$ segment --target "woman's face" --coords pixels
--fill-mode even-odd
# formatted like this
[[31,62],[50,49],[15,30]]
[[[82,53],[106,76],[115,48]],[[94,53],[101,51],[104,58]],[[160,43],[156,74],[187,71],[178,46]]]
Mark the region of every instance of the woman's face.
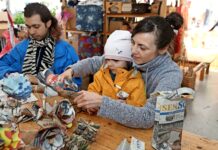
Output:
[[143,64],[148,62],[154,59],[158,55],[158,51],[155,44],[155,37],[153,33],[137,33],[132,39],[132,56],[136,64]]

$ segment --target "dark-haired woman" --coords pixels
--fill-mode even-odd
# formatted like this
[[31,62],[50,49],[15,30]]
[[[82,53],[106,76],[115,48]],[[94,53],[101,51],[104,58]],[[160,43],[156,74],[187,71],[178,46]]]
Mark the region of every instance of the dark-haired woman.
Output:
[[[77,103],[77,107],[90,108],[99,108],[97,115],[111,119],[112,119],[126,126],[137,128],[149,128],[153,126],[155,117],[155,113],[156,99],[151,97],[151,93],[158,91],[162,91],[175,90],[181,86],[182,77],[182,73],[176,63],[172,60],[170,55],[168,51],[169,46],[174,37],[173,24],[170,24],[167,19],[159,16],[154,16],[145,18],[137,24],[132,33],[132,57],[134,62],[134,66],[142,73],[143,79],[146,85],[147,98],[147,102],[143,107],[139,107],[131,106],[126,104],[111,100],[106,96],[102,96],[92,92],[84,91],[79,92],[79,96],[75,98],[74,102]],[[104,57],[94,57],[92,58],[88,58],[77,63],[71,66],[61,75],[61,79],[74,77],[79,76],[84,76],[89,74],[93,74],[99,69],[102,64]]]

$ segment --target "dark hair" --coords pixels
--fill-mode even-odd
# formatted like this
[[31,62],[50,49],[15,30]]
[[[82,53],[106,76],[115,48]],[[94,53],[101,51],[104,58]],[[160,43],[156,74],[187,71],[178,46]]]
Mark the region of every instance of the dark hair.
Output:
[[34,16],[32,15],[37,15],[37,13],[40,17],[42,22],[46,24],[50,19],[52,21],[51,25],[49,29],[51,36],[56,40],[58,40],[60,38],[61,34],[61,29],[56,18],[52,16],[51,12],[49,10],[44,4],[39,3],[35,2],[37,3],[31,3],[27,4],[25,8],[24,9],[24,16],[27,18]]
[[169,14],[166,18],[166,19],[173,29],[178,30],[180,29],[184,22],[183,18],[180,14],[176,12],[173,12]]
[[[171,26],[174,30],[179,30],[182,26],[184,22],[183,18],[180,14],[176,12],[173,12],[169,14],[166,18],[166,19]],[[169,46],[168,51],[172,56],[174,59],[175,50],[179,48],[176,48],[179,46],[177,46],[180,42],[176,37],[176,33],[174,37],[174,38]]]
[[126,68],[129,72],[133,67],[133,63],[129,61],[127,61],[127,68]]
[[147,17],[140,21],[133,30],[132,35],[133,38],[137,33],[152,33],[155,35],[156,39],[155,43],[158,50],[166,47],[171,42],[174,37],[174,33],[173,29],[170,24],[166,21],[166,19],[160,16],[149,16],[151,17]]

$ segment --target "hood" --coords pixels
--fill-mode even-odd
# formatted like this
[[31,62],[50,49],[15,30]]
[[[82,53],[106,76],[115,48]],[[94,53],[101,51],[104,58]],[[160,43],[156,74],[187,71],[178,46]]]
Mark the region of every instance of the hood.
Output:
[[168,61],[170,56],[169,53],[165,53],[165,54],[157,56],[157,57],[150,61],[144,64],[139,65],[134,63],[134,65],[133,63],[134,67],[136,67],[139,71],[144,72],[150,71],[158,67],[160,64],[165,63],[165,61]]

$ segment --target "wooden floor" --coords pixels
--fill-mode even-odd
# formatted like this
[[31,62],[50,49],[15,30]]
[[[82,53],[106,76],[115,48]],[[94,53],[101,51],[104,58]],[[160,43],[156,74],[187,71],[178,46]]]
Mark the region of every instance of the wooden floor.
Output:
[[193,133],[198,134],[207,138],[212,139],[218,140],[218,91],[217,93],[218,85],[218,69],[214,70],[213,66],[210,71],[208,77],[207,75],[203,81],[199,81],[199,76],[197,79],[195,88],[196,94],[195,98],[193,102],[188,103],[187,108],[187,115],[185,119],[184,128],[187,131],[189,131]]

